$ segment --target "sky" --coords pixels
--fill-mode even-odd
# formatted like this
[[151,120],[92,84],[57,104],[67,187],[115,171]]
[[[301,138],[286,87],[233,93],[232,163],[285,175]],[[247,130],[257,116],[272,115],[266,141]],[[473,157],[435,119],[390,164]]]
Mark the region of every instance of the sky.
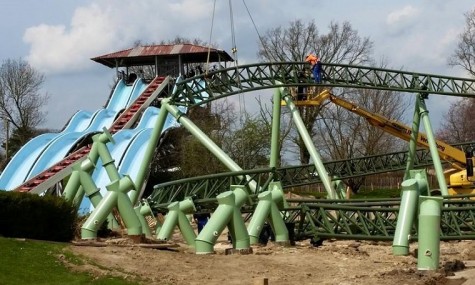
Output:
[[[123,0],[77,0],[73,1],[55,0],[0,0],[0,62],[9,59],[25,59],[46,77],[42,90],[50,99],[46,107],[47,116],[43,128],[61,129],[77,110],[94,111],[104,106],[110,93],[116,71],[94,62],[89,58],[132,47],[137,40],[146,43],[170,40],[178,36],[192,39],[197,38],[217,43],[218,47],[231,53],[232,44],[229,1],[216,1],[213,30],[211,28],[214,0],[176,0],[172,1],[152,0],[127,1]],[[468,77],[467,73],[459,68],[448,67],[447,60],[454,51],[460,34],[465,28],[465,14],[474,9],[475,2],[466,0],[422,0],[418,1],[342,0],[300,0],[296,1],[266,0],[231,1],[238,58],[240,64],[257,62],[258,35],[245,8],[246,4],[260,34],[277,27],[287,27],[291,21],[299,19],[305,22],[315,21],[321,33],[326,33],[330,22],[342,23],[348,21],[361,37],[369,37],[374,44],[373,56],[377,59],[385,59],[389,66],[409,71],[450,76]],[[429,97],[427,104],[433,126],[436,130],[449,106],[457,98],[434,95]]]

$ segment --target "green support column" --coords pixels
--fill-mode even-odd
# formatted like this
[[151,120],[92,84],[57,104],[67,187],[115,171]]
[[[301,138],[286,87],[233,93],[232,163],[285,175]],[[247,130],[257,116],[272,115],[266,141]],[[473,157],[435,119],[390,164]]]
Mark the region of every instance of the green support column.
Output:
[[278,89],[274,91],[273,100],[273,109],[272,124],[271,147],[270,161],[269,165],[271,168],[275,168],[278,166],[278,162],[280,157],[280,128],[281,106],[281,94]]
[[[150,170],[150,165],[157,145],[165,123],[168,113],[167,108],[161,108],[155,124],[147,147],[145,152],[144,157],[140,166],[135,183],[138,190],[133,190],[128,194],[133,204],[135,205],[142,194],[146,178]],[[166,98],[161,101],[166,103],[169,99]]]
[[[148,237],[146,230],[150,233],[150,237],[152,237],[152,234],[151,229],[146,218],[147,217],[149,217],[154,220],[152,221],[157,224],[157,228],[159,225],[158,221],[155,217],[151,208],[149,204],[146,200],[142,200],[139,205],[135,208],[139,210],[138,211],[137,215],[141,221],[144,234]],[[143,222],[144,221],[145,221],[146,227],[144,227]]]
[[305,127],[305,125],[301,117],[297,108],[293,102],[290,95],[286,89],[281,90],[284,101],[285,100],[286,104],[292,115],[293,120],[306,147],[316,167],[317,172],[327,192],[330,199],[337,199],[337,196],[331,184],[331,180],[325,168],[320,156],[317,151],[312,140]]
[[[81,204],[82,199],[77,194],[81,186],[78,179],[78,173],[74,174],[76,170],[82,170],[91,173],[94,169],[96,165],[97,161],[99,157],[98,148],[98,144],[92,144],[92,146],[87,158],[87,159],[75,165],[63,192],[63,196],[68,200],[73,199],[70,197],[74,197],[75,201],[77,201],[77,205]],[[112,137],[105,127],[104,132],[96,136],[96,140],[105,143],[112,141]]]
[[437,270],[439,266],[440,244],[440,220],[443,197],[430,197],[420,196],[420,207],[418,233],[418,261],[417,266],[418,270]]
[[419,132],[420,124],[420,118],[419,102],[419,98],[416,98],[414,114],[413,115],[413,121],[409,145],[408,159],[403,180],[409,179],[409,171],[413,169],[416,154],[417,146],[417,140]]
[[73,204],[78,210],[79,208],[81,203],[85,195],[85,191],[83,187],[79,187],[77,191],[76,195],[73,200]]
[[250,222],[248,226],[248,231],[250,238],[250,243],[253,245],[258,243],[260,234],[263,228],[263,226],[267,218],[269,217],[271,209],[272,202],[272,195],[271,191],[264,191],[258,195],[259,202],[255,209]]
[[[184,114],[175,106],[169,104],[168,101],[162,101],[162,107],[166,108],[170,114],[196,138],[230,170],[233,171],[242,171],[243,169],[237,164],[218,146],[205,134]],[[256,181],[250,181],[249,184],[249,188],[253,191],[255,191],[257,187]],[[250,177],[247,179],[251,180]]]
[[175,228],[178,223],[178,214],[180,210],[179,207],[179,202],[177,201],[168,205],[168,212],[166,216],[165,215],[165,220],[162,226],[157,234],[157,239],[160,240],[169,240],[172,235]]
[[[97,149],[102,162],[102,164],[105,169],[107,174],[111,181],[119,180],[120,178],[116,165],[114,164],[115,160],[112,157],[108,149],[106,144],[101,142],[99,139],[99,135],[94,135],[93,138],[94,144],[98,145],[97,146]],[[115,141],[111,141],[112,144]]]
[[415,219],[415,215],[417,208],[417,204],[419,193],[418,187],[418,183],[416,179],[409,179],[402,182],[402,194],[400,207],[397,220],[396,230],[394,235],[393,244],[393,254],[397,256],[400,255],[404,255],[404,256],[409,254],[409,243],[411,230]]
[[341,180],[338,180],[337,177],[333,177],[335,178],[332,181],[332,185],[335,190],[338,199],[346,199],[346,187],[345,183]]
[[419,104],[421,117],[423,121],[428,141],[430,151],[440,190],[443,196],[447,196],[449,195],[447,186],[442,165],[438,151],[436,142],[433,133],[430,121],[428,114],[429,112],[426,107],[423,96],[419,95],[420,100]]
[[232,218],[228,226],[230,232],[232,237],[233,244],[233,248],[240,251],[246,250],[250,248],[250,238],[240,210],[241,206],[246,202],[249,197],[248,193],[246,191],[245,186],[239,185],[232,185],[231,188],[235,196],[235,205]]
[[180,202],[177,201],[172,203],[168,206],[168,212],[166,216],[163,224],[157,233],[157,240],[169,240],[171,237],[176,226],[178,225],[181,232],[187,244],[193,247],[195,246],[195,242],[196,234],[191,226],[186,214],[190,214],[196,211],[193,201],[190,199],[186,199]]
[[284,198],[282,187],[280,182],[273,182],[268,185],[270,190],[263,192],[258,196],[259,202],[248,226],[248,231],[250,238],[252,244],[257,244],[259,240],[259,237],[264,225],[265,221],[268,220],[275,234],[276,242],[283,244],[289,244],[289,234],[287,228],[280,212],[280,209],[288,206]]
[[[80,168],[76,170],[79,174],[80,187],[78,188],[84,190],[85,195],[90,201],[94,208],[98,206],[103,197],[102,196],[99,189],[96,185],[92,178],[90,173],[83,170]],[[108,227],[110,229],[116,229],[120,228],[119,224],[113,215],[110,212],[107,217]]]
[[232,219],[235,207],[235,194],[231,191],[227,191],[218,195],[217,198],[219,205],[212,215],[205,227],[202,230],[198,236],[195,241],[196,251],[197,254],[209,254],[214,253],[214,245],[219,236],[230,221]]
[[[275,235],[275,241],[278,243],[288,245],[289,243],[289,234],[281,213],[279,209],[283,209],[282,208],[285,202],[283,195],[283,191],[277,187],[272,187],[271,189],[273,203],[271,204],[270,215],[270,223]],[[280,181],[279,184],[280,186]]]
[[106,187],[108,192],[96,208],[91,214],[84,224],[81,229],[81,235],[83,239],[95,239],[97,236],[97,230],[111,212],[113,208],[117,206],[120,214],[127,228],[127,233],[131,236],[137,236],[142,234],[141,224],[133,208],[130,200],[126,193],[135,187],[129,176],[124,176],[122,179],[114,181]]
[[78,171],[74,170],[74,166],[73,165],[73,170],[64,189],[63,194],[64,199],[67,201],[73,201],[73,200],[76,196],[79,185],[79,175]]
[[427,174],[425,169],[418,169],[414,170],[410,170],[408,179],[416,179],[418,183],[418,187],[419,195],[429,195],[429,190],[428,179]]

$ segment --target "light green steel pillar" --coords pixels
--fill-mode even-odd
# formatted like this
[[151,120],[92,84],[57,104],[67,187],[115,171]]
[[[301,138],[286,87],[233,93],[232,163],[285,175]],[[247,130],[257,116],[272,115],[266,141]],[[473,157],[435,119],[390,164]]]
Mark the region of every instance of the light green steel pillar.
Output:
[[195,240],[196,252],[198,254],[209,254],[214,253],[214,245],[220,234],[233,217],[233,215],[235,208],[235,194],[231,191],[227,191],[218,195],[217,198],[219,205],[210,218],[206,225],[199,234]]
[[288,206],[285,200],[283,190],[280,182],[273,182],[269,184],[269,190],[258,195],[259,202],[248,226],[248,232],[250,236],[251,244],[258,244],[260,234],[263,228],[264,223],[268,219],[277,241],[275,242],[289,244],[289,234],[286,226],[279,209],[281,209]]
[[290,95],[286,89],[281,90],[284,101],[285,100],[286,104],[292,115],[293,120],[306,147],[316,167],[317,172],[327,192],[330,199],[337,199],[337,196],[332,186],[330,177],[328,175],[320,156],[317,151],[309,134],[301,117],[297,108],[293,102]]
[[273,109],[272,124],[271,147],[270,161],[269,166],[272,168],[276,168],[280,157],[280,128],[281,106],[281,94],[278,89],[274,91],[273,100]]
[[421,196],[420,199],[419,222],[418,231],[418,261],[417,266],[418,270],[437,270],[439,266],[440,246],[440,220],[443,197],[433,197]]
[[436,142],[433,133],[430,121],[428,114],[429,112],[427,109],[422,95],[419,95],[420,101],[419,103],[420,111],[427,137],[430,151],[439,186],[440,189],[443,196],[449,195],[447,186],[442,165],[438,151]]
[[158,233],[157,234],[157,240],[169,240],[172,235],[175,228],[178,225],[181,232],[187,244],[193,247],[195,246],[195,241],[196,235],[187,218],[185,214],[190,214],[196,211],[193,201],[189,198],[179,202],[178,201],[171,203],[168,207],[168,212],[165,218],[165,220]]
[[409,179],[409,171],[413,169],[415,159],[416,155],[417,145],[417,140],[419,132],[420,124],[420,118],[419,102],[419,98],[416,98],[415,106],[415,110],[413,116],[413,121],[410,139],[409,144],[408,160],[406,165],[405,174],[403,180]]
[[150,232],[150,237],[152,237],[151,229],[146,218],[147,217],[151,217],[149,218],[154,220],[152,221],[157,224],[157,227],[160,226],[158,221],[155,217],[151,208],[149,204],[146,200],[142,200],[139,205],[139,206],[135,207],[139,210],[138,216],[141,221],[142,225],[142,228],[144,228],[143,222],[144,220],[146,225],[145,230],[142,231],[146,234],[147,238],[148,236],[146,231]]
[[248,231],[250,238],[250,243],[253,245],[258,243],[260,234],[263,228],[263,226],[267,218],[269,217],[271,209],[272,202],[272,195],[271,191],[264,191],[258,195],[259,202],[255,209],[250,222],[248,226]]
[[79,208],[82,201],[84,197],[85,193],[85,191],[83,187],[79,187],[76,193],[76,195],[73,200],[73,205],[77,208]]
[[332,185],[335,190],[338,199],[346,199],[346,187],[345,183],[341,180],[337,179],[337,177],[334,177],[332,181]]
[[[165,107],[171,115],[195,137],[231,171],[242,171],[243,169],[238,165],[218,146],[205,134],[188,118],[175,106],[169,104],[168,101],[162,101],[162,107]],[[257,187],[256,181],[249,181],[249,188],[253,191],[255,191]]]
[[399,212],[398,215],[396,229],[393,241],[393,254],[397,256],[400,255],[409,255],[409,243],[411,230],[413,226],[415,215],[417,208],[417,202],[419,194],[418,185],[418,181],[415,179],[409,179],[402,182],[402,194]]
[[180,202],[176,201],[168,205],[168,212],[166,216],[165,215],[165,220],[159,232],[157,232],[157,239],[160,240],[169,240],[175,228],[178,223],[178,214],[180,211],[179,207],[179,203]]
[[[81,186],[78,177],[79,177],[77,173],[75,175],[75,170],[82,170],[90,173],[95,167],[99,157],[98,148],[98,144],[93,144],[86,160],[76,164],[73,168],[72,174],[71,174],[63,192],[63,196],[68,200],[73,199],[70,197],[75,197],[75,201],[76,199],[79,206],[82,200],[77,194]],[[106,143],[112,140],[112,137],[106,128],[103,128],[104,132],[96,136],[96,140],[97,140],[103,143]]]
[[[232,191],[227,191],[217,196],[219,206],[213,214],[210,219],[196,239],[196,254],[208,254],[214,252],[214,245],[217,239],[227,225],[233,242],[233,249],[238,250],[242,253],[249,253],[250,245],[250,240],[240,209],[243,204],[248,200],[249,196],[244,185],[231,185]],[[233,202],[233,208],[230,207],[230,202]]]
[[[99,135],[94,135],[93,138],[94,144],[98,144],[97,145],[98,152],[102,162],[102,164],[105,169],[107,174],[111,181],[119,180],[120,178],[116,165],[114,164],[115,160],[112,157],[105,143],[100,142],[99,138],[98,140]],[[114,144],[114,141],[110,142]]]
[[63,194],[64,199],[68,201],[73,201],[73,200],[76,196],[79,185],[79,175],[78,171],[73,170],[64,189]]
[[[157,145],[165,123],[168,113],[167,108],[161,108],[155,124],[150,138],[149,143],[145,151],[144,157],[140,166],[135,183],[138,190],[132,190],[129,194],[129,196],[134,205],[136,204],[142,193],[145,186],[144,184],[147,176],[150,170],[150,165]],[[161,101],[166,102],[170,99],[166,98]]]
[[427,174],[425,169],[418,169],[414,170],[410,170],[408,179],[416,179],[418,183],[418,187],[419,195],[429,195],[429,190],[428,179]]
[[[91,176],[90,173],[83,170],[80,168],[76,170],[79,174],[80,185],[79,189],[83,189],[86,197],[90,200],[91,204],[96,208],[99,204],[102,199],[102,195],[101,195],[100,190],[96,185]],[[113,215],[111,213],[107,216],[108,228],[112,229],[116,229],[120,228],[119,224]]]
[[284,201],[283,192],[276,187],[273,187],[271,191],[272,193],[272,197],[273,203],[271,204],[270,215],[270,224],[274,232],[275,236],[275,242],[282,244],[289,244],[289,234],[286,226],[280,211],[278,210],[284,205]]
[[142,231],[140,221],[136,215],[129,198],[126,194],[129,190],[135,187],[129,176],[124,176],[122,179],[114,181],[106,187],[108,192],[88,218],[81,229],[81,235],[83,239],[95,239],[97,236],[97,230],[111,212],[116,205],[120,214],[127,228],[127,232],[129,236],[137,235],[141,235]]
[[245,186],[239,185],[232,185],[231,188],[235,196],[235,205],[232,218],[228,226],[228,228],[231,234],[233,243],[233,248],[237,250],[245,250],[250,248],[250,238],[240,210],[241,206],[245,203],[249,196],[246,190]]

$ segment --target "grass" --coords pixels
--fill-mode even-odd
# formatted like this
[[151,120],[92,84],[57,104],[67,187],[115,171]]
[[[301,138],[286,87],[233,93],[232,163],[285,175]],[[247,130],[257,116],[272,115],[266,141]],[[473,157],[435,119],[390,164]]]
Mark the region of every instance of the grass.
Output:
[[105,285],[138,284],[115,277],[105,276],[97,277],[83,273],[72,272],[62,264],[58,256],[61,255],[70,263],[78,265],[85,263],[82,259],[64,249],[67,244],[28,240],[24,241],[4,238],[0,238],[0,284],[4,285],[15,284],[35,284],[40,285],[45,284],[69,284],[73,285],[88,284]]

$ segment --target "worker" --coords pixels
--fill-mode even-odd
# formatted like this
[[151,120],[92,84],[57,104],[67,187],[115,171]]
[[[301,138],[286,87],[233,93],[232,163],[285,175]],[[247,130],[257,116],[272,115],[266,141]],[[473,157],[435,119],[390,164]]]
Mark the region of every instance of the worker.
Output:
[[208,221],[210,217],[210,213],[195,213],[193,216],[194,220],[197,225],[198,229],[198,234],[200,233]]
[[306,57],[305,61],[309,63],[311,65],[311,69],[314,79],[315,82],[317,83],[321,83],[321,73],[322,69],[320,59],[318,56],[311,54],[310,54]]

